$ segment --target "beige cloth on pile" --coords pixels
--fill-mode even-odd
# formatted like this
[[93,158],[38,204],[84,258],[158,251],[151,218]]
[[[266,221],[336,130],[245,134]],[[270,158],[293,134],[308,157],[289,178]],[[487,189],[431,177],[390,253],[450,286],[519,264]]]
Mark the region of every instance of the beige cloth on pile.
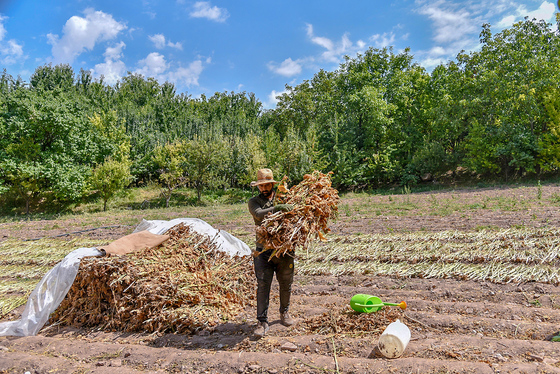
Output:
[[154,234],[146,230],[134,233],[133,233],[118,239],[105,246],[96,247],[100,250],[104,250],[109,255],[121,255],[149,248],[155,247],[161,244],[169,238],[169,235],[160,235]]

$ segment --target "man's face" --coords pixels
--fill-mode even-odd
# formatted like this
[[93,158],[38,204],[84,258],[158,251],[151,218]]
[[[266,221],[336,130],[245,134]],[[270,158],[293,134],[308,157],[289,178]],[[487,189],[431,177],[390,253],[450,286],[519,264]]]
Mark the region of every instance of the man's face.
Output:
[[271,196],[273,189],[273,183],[265,183],[267,184],[262,184],[258,185],[258,188],[261,193],[267,198]]

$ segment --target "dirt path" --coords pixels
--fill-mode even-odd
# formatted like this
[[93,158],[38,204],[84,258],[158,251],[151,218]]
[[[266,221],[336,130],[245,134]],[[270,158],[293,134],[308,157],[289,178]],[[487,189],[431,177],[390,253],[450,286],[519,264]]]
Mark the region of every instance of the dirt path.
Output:
[[[286,328],[279,324],[277,290],[273,290],[270,312],[271,331],[264,339],[254,340],[251,333],[254,327],[254,308],[249,308],[235,320],[193,336],[132,334],[50,327],[33,337],[0,337],[0,373],[240,373],[556,373],[560,373],[560,344],[549,339],[560,330],[560,286],[540,283],[504,284],[446,279],[431,279],[361,276],[357,277],[297,276],[294,287],[291,312],[299,321],[294,327]],[[426,195],[414,199],[415,212],[405,215],[383,212],[341,214],[339,221],[333,225],[333,233],[339,235],[354,233],[380,233],[394,231],[410,231],[473,230],[481,226],[504,228],[520,225],[535,227],[560,225],[560,210],[554,204],[528,205],[515,211],[485,210],[452,213],[446,216],[421,215],[433,198]],[[412,338],[403,356],[397,359],[386,359],[376,352],[376,343],[385,326],[396,316],[411,329]],[[386,308],[383,312],[358,315],[349,312],[349,298],[356,293],[372,294],[391,302],[407,301],[409,307],[403,315],[397,308]],[[438,201],[444,202],[448,199],[471,199],[474,203],[492,198],[506,198],[499,194],[535,194],[537,190],[487,190],[486,197],[474,196],[481,191],[475,191],[452,198],[453,193],[437,196]],[[253,234],[250,223],[238,223],[235,229],[249,236]],[[93,235],[120,236],[130,229],[122,228],[123,232],[96,231]],[[38,234],[50,232],[36,227],[20,234],[34,237]],[[543,199],[558,193],[558,186],[543,189]],[[0,232],[10,236],[15,230],[8,223],[0,227]],[[233,230],[234,224],[224,223],[220,228]],[[69,230],[72,226],[61,223],[59,231]],[[350,207],[360,201],[344,201]]]

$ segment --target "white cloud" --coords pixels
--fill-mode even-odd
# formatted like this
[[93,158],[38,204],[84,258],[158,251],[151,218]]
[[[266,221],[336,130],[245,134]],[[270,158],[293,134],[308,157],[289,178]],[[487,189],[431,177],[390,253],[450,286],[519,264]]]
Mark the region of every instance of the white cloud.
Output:
[[5,28],[3,23],[7,18],[7,17],[0,15],[0,41],[2,41],[6,35],[7,32]]
[[446,45],[435,45],[428,50],[424,51],[418,51],[414,54],[420,65],[430,71],[438,65],[443,64],[455,59],[456,55],[462,50],[469,51],[474,51],[480,48],[478,34],[476,38],[465,38],[465,41],[451,43]]
[[23,56],[23,50],[22,46],[18,44],[15,40],[11,39],[11,40],[7,41],[7,43],[2,43],[2,54],[13,56],[15,58],[17,58]]
[[376,34],[371,36],[369,39],[372,43],[373,42],[375,47],[380,49],[386,47],[392,46],[395,40],[395,35],[392,31],[391,33]]
[[314,36],[313,27],[311,24],[307,24],[307,34],[309,38],[310,38],[312,42],[321,46],[328,50],[330,50],[334,49],[334,44],[330,39],[322,37],[318,37]]
[[[367,48],[367,44],[362,39],[354,43],[350,40],[348,33],[343,34],[340,41],[336,42],[326,37],[318,36],[314,33],[313,25],[306,23],[306,33],[311,42],[325,49],[319,56],[309,56],[293,60],[289,57],[280,63],[270,62],[267,65],[269,70],[277,74],[287,77],[295,76],[301,73],[304,68],[315,68],[316,62],[325,62],[338,64],[342,62],[344,56],[363,52]],[[379,45],[395,39],[393,34],[388,34],[392,37],[388,37],[387,34],[383,34],[378,41]],[[375,35],[373,38],[376,39]]]
[[429,71],[433,70],[433,69],[439,65],[444,64],[448,62],[448,60],[444,58],[436,58],[428,57],[418,62],[420,65]]
[[121,42],[116,45],[113,47],[107,47],[105,52],[104,55],[107,61],[108,60],[117,60],[121,58],[122,58],[122,50],[126,47],[125,43],[121,41]]
[[12,65],[26,58],[26,56],[24,56],[23,47],[16,42],[16,41],[12,39],[7,42],[2,42],[0,46],[0,53],[1,57],[0,62],[5,65]]
[[434,40],[439,43],[448,43],[461,40],[479,29],[480,25],[475,19],[474,15],[466,8],[453,3],[441,0],[424,6],[419,9],[420,14],[427,15],[433,21],[434,35]]
[[114,20],[112,15],[89,8],[85,10],[85,18],[77,16],[72,16],[66,23],[63,28],[63,34],[60,39],[58,35],[48,34],[49,43],[53,46],[52,51],[53,58],[55,63],[67,62],[69,63],[73,62],[75,58],[86,50],[92,50],[98,42],[110,40],[116,37],[120,31],[126,29],[125,25]]
[[98,77],[103,76],[105,83],[112,85],[118,82],[120,78],[126,74],[126,66],[124,62],[120,60],[122,57],[122,51],[127,45],[122,41],[113,47],[107,47],[104,55],[105,59],[104,63],[97,64],[91,70],[94,77]]
[[163,49],[165,46],[165,38],[163,34],[155,34],[157,35],[149,36],[150,41],[152,41],[157,49]]
[[447,49],[440,47],[442,46],[436,46],[432,48],[431,49],[429,52],[430,55],[435,56],[440,56],[444,55],[449,54],[450,51],[446,50]]
[[535,18],[538,20],[544,20],[548,22],[552,22],[554,18],[556,10],[556,8],[555,4],[544,1],[537,10],[530,12],[526,13],[530,20],[531,19]]
[[225,22],[229,15],[228,11],[223,8],[219,8],[216,6],[211,6],[210,2],[200,1],[195,3],[191,12],[190,16],[194,18],[206,18],[213,21],[220,22]]
[[427,15],[433,24],[433,40],[447,50],[453,49],[456,54],[462,49],[468,50],[474,45],[474,41],[478,42],[478,37],[483,23],[489,22],[499,29],[509,27],[514,23],[521,20],[525,17],[540,19],[553,23],[557,5],[548,1],[542,1],[536,10],[528,11],[525,5],[517,6],[514,1],[507,0],[459,2],[455,2],[448,0],[417,0],[419,14]]
[[497,27],[501,28],[505,28],[509,27],[515,23],[517,17],[513,15],[505,16],[505,17],[497,23]]
[[169,80],[173,82],[177,82],[183,84],[187,86],[199,86],[198,80],[204,68],[202,60],[196,60],[189,64],[187,68],[180,67],[175,71],[169,73]]
[[553,23],[555,15],[556,9],[556,5],[550,2],[543,1],[539,7],[539,8],[533,11],[528,11],[524,5],[517,7],[514,14],[509,14],[503,17],[496,25],[500,28],[506,28],[512,26],[516,22],[520,21],[525,17],[532,19],[543,20],[550,23]]
[[268,63],[268,68],[275,73],[284,76],[288,77],[296,75],[301,73],[302,69],[301,62],[297,60],[295,62],[290,58],[288,58],[279,65],[273,62]]
[[[172,64],[166,60],[165,56],[157,52],[152,52],[138,62],[138,66],[134,72],[143,76],[153,78],[162,83],[167,81],[179,86],[199,86],[198,80],[206,64],[211,64],[211,57],[205,59],[199,58],[191,63],[186,67],[179,67],[173,70]],[[95,77],[99,77],[103,75],[105,83],[113,85],[118,82],[128,71],[124,62],[120,60],[122,57],[122,51],[126,46],[124,42],[120,42],[114,46],[107,48],[104,54],[105,58],[105,62],[96,65],[92,71]]]
[[168,81],[178,86],[198,86],[199,84],[198,80],[205,67],[204,65],[212,62],[210,57],[204,60],[200,58],[192,62],[186,67],[179,67],[173,70],[171,69],[172,64],[167,62],[164,56],[156,52],[154,52],[149,54],[146,58],[139,61],[139,68],[134,72],[143,76],[155,78],[160,83]]
[[139,61],[140,69],[137,69],[136,72],[145,76],[150,77],[156,77],[162,74],[167,70],[168,66],[164,56],[156,52],[152,52],[144,59]]
[[326,49],[326,51],[322,53],[321,57],[326,61],[337,63],[341,62],[342,56],[362,52],[366,45],[362,40],[358,40],[355,46],[350,40],[347,33],[342,36],[340,42],[335,42],[325,37],[319,37],[314,35],[313,25],[307,23],[307,35],[311,40],[314,43]]
[[106,62],[100,64],[96,64],[92,70],[94,77],[98,77],[103,76],[104,79],[104,83],[111,85],[116,84],[126,73],[126,67],[124,62],[120,61],[106,60]]
[[167,46],[181,50],[182,50],[182,44],[178,42],[177,43],[167,42],[165,36],[162,34],[156,34],[152,36],[149,36],[150,41],[152,41],[157,49],[162,49]]
[[[444,46],[445,49],[454,49],[458,52],[462,49],[468,50],[478,43],[480,32],[484,23],[490,23],[494,25],[498,23],[509,26],[513,23],[513,19],[518,17],[504,14],[513,10],[515,13],[519,13],[519,8],[515,0],[473,0],[468,2],[464,2],[449,0],[417,0],[416,3],[421,5],[418,11],[421,14],[427,15],[432,22],[433,36],[433,40]],[[500,22],[495,20],[500,18]]]
[[470,51],[475,50],[480,47],[479,36],[483,24],[499,16],[504,10],[511,9],[511,4],[505,4],[508,0],[475,0],[468,2],[461,2],[449,0],[415,0],[419,6],[416,10],[419,14],[424,15],[431,21],[433,45],[426,50],[415,52],[415,57],[419,59],[419,64],[429,71],[438,65],[454,59],[461,50]]
[[3,22],[8,18],[0,15],[0,63],[4,65],[12,65],[27,58],[24,54],[22,45],[18,44],[15,39],[5,40],[3,39],[7,36],[7,31],[4,26]]
[[183,49],[182,44],[183,43],[178,42],[176,43],[168,42],[167,45],[168,46],[172,48],[179,49],[177,50],[181,50]]

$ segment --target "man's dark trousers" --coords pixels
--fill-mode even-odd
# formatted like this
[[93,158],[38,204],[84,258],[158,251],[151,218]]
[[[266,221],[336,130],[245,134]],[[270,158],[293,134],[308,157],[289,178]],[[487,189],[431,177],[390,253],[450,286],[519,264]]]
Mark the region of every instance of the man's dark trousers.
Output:
[[[268,322],[268,311],[271,286],[274,274],[276,272],[276,277],[279,284],[280,308],[280,313],[284,313],[288,311],[289,307],[294,271],[294,258],[287,254],[283,256],[270,258],[273,250],[267,250],[254,257],[254,267],[257,280],[257,320],[260,322]],[[262,249],[257,248],[257,251],[262,251]]]

